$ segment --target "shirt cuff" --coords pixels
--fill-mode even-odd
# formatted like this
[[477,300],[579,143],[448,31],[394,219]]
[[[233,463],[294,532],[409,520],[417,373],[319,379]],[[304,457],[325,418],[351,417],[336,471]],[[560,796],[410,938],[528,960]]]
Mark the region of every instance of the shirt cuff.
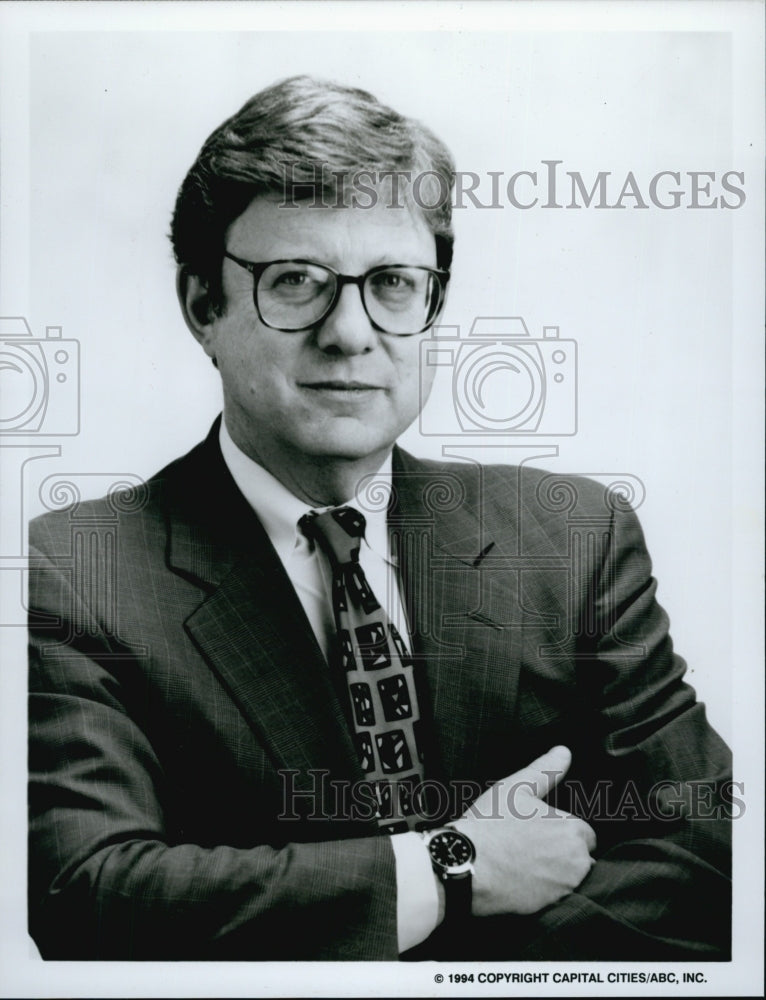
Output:
[[392,835],[391,840],[396,864],[397,909],[398,948],[401,953],[421,943],[434,931],[439,922],[440,910],[437,880],[432,868],[430,856],[421,836],[416,831]]

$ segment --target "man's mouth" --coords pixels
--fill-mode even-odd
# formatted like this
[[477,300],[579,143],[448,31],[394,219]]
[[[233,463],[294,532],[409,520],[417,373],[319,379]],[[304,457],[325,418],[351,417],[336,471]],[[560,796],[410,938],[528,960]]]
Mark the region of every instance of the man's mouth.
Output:
[[345,393],[354,394],[379,390],[383,387],[374,384],[352,380],[321,380],[323,381],[308,382],[300,383],[302,387],[317,391]]

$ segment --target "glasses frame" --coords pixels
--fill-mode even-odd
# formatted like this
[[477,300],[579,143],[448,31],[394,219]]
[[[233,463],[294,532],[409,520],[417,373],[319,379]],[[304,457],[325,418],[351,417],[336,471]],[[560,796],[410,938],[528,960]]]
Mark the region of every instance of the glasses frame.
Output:
[[[444,304],[450,271],[426,266],[403,264],[391,264],[379,265],[358,276],[343,274],[328,265],[304,258],[289,258],[258,262],[248,261],[238,257],[225,250],[223,256],[248,271],[253,276],[253,287],[252,292],[253,302],[260,321],[269,328],[287,333],[305,332],[318,326],[327,319],[336,307],[343,289],[347,284],[354,284],[359,288],[360,298],[367,317],[376,331],[391,336],[403,337],[417,335],[430,328],[437,319]],[[297,328],[286,328],[275,326],[264,319],[258,301],[258,281],[265,270],[272,265],[285,263],[305,264],[321,268],[334,276],[336,280],[335,291],[324,313],[310,324]],[[395,268],[404,268],[425,271],[436,277],[438,288],[438,300],[434,309],[433,318],[420,329],[403,333],[392,332],[384,329],[371,316],[365,300],[364,285],[371,276]]]

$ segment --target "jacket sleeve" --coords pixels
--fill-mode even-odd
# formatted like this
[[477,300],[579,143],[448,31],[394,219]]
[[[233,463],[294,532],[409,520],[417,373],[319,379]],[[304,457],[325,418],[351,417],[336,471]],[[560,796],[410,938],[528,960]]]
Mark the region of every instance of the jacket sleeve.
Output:
[[531,917],[506,917],[474,921],[482,930],[473,937],[473,958],[633,960],[724,960],[730,957],[731,895],[730,870],[730,819],[739,809],[728,748],[708,724],[703,706],[683,679],[685,662],[673,652],[666,615],[655,599],[656,586],[639,522],[632,511],[617,512],[598,571],[583,589],[576,628],[581,636],[574,668],[583,694],[577,703],[589,705],[592,713],[582,721],[591,731],[592,758],[578,770],[576,757],[569,778],[556,790],[555,804],[588,820],[598,835],[595,866],[575,892]]
[[154,748],[132,716],[116,671],[110,668],[111,647],[103,629],[61,574],[33,549],[30,564],[47,567],[44,573],[32,573],[29,724],[30,758],[29,928],[45,959],[397,959],[395,868],[389,837],[376,837],[246,848],[171,842],[166,834],[164,772]]

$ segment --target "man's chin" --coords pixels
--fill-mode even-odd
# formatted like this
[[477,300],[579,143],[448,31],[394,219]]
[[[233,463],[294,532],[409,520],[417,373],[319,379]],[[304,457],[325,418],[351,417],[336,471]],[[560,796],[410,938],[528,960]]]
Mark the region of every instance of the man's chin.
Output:
[[340,464],[357,463],[363,464],[368,463],[372,467],[380,464],[393,447],[393,442],[389,443],[378,443],[373,446],[360,444],[356,446],[341,444],[337,444],[333,447],[328,448],[326,443],[310,453],[314,459],[320,462],[331,463],[336,462]]
[[333,415],[330,419],[316,419],[311,426],[301,428],[302,432],[294,442],[294,449],[312,458],[353,462],[363,461],[368,458],[373,462],[378,455],[386,455],[390,450],[398,434],[398,428],[387,429],[382,419],[376,422],[368,416],[363,420],[357,416]]
[[362,463],[369,462],[371,466],[381,462],[390,451],[395,440],[381,435],[360,433],[358,429],[350,429],[344,433],[321,435],[314,437],[301,448],[303,455],[317,461],[345,463]]

